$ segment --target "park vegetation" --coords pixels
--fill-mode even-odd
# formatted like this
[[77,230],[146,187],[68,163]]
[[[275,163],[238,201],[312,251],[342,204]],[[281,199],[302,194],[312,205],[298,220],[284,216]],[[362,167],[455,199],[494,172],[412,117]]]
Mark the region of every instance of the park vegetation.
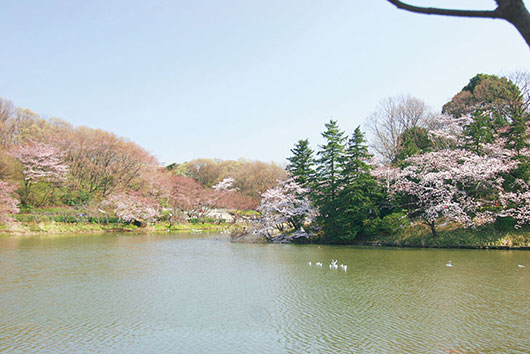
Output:
[[[59,119],[45,119],[26,109],[16,107],[8,100],[0,100],[0,222],[4,231],[12,225],[28,224],[36,231],[42,222],[98,225],[87,230],[142,228],[150,225],[160,229],[182,229],[184,224],[221,225],[224,221],[212,217],[217,208],[231,213],[233,222],[245,220],[241,230],[258,234],[270,241],[287,240],[348,244],[360,242],[423,246],[473,246],[530,245],[530,78],[525,72],[506,77],[478,74],[436,113],[419,99],[406,96],[384,99],[365,122],[366,134],[358,127],[347,135],[334,119],[327,122],[322,133],[322,143],[313,150],[307,138],[299,140],[292,149],[285,169],[273,163],[246,160],[230,161],[200,159],[163,166],[150,154],[135,143],[102,130],[73,126]],[[46,225],[39,228],[57,231],[57,227]]]
[[[285,232],[284,225],[292,224],[291,233],[304,228],[313,231],[313,239],[320,242],[349,243],[364,241],[392,244],[405,244],[423,246],[473,245],[478,246],[529,245],[528,228],[530,221],[530,82],[528,74],[517,73],[510,78],[478,74],[444,106],[441,113],[434,113],[420,100],[410,97],[395,97],[384,100],[366,122],[371,142],[367,142],[359,126],[348,137],[333,120],[328,122],[322,135],[324,143],[313,152],[307,139],[299,140],[291,151],[287,170],[300,189],[293,187],[282,192],[293,200],[299,200],[284,212],[286,219],[279,227],[277,217],[263,218],[261,228],[267,232],[275,227],[278,232]],[[264,215],[272,214],[284,209],[265,204]],[[295,224],[287,222],[291,214],[304,221]],[[279,205],[282,199],[277,195],[275,199]],[[369,153],[369,145],[375,155]],[[300,214],[303,209],[306,217]]]
[[89,223],[121,229],[130,225],[144,226],[157,222],[171,227],[192,221],[199,224],[218,222],[210,216],[212,209],[223,208],[231,210],[236,218],[244,213],[237,211],[254,209],[258,206],[262,193],[286,176],[285,171],[276,164],[256,161],[223,161],[203,159],[163,167],[152,155],[136,144],[106,131],[84,127],[75,127],[64,121],[54,118],[46,119],[27,109],[17,107],[7,100],[0,99],[0,222],[6,231],[18,221],[30,225],[31,230],[39,230],[36,225],[48,222]]

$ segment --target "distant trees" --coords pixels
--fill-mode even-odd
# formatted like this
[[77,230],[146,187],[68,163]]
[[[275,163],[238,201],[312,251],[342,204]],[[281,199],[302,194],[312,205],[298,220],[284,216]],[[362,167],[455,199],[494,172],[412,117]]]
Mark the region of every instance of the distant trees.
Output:
[[371,146],[384,160],[392,163],[396,163],[400,157],[403,157],[405,150],[421,150],[424,139],[424,131],[430,129],[432,124],[432,120],[434,116],[429,107],[422,101],[416,98],[405,96],[386,98],[379,105],[376,111],[368,117],[366,125],[371,138]]
[[442,107],[442,113],[457,117],[468,115],[478,112],[484,112],[491,116],[492,122],[500,126],[504,125],[509,122],[514,115],[520,114],[522,109],[523,99],[519,87],[507,77],[499,77],[495,75],[478,74],[470,79],[469,83],[447,103]]
[[267,163],[259,161],[251,161],[243,160],[233,161],[229,160],[225,161],[206,159],[197,159],[177,165],[171,165],[170,169],[172,173],[179,175],[187,176],[192,178],[204,187],[211,187],[226,178],[234,178],[233,187],[237,189],[237,193],[252,199],[256,205],[258,204],[262,193],[268,189],[276,185],[277,181],[286,178],[286,173],[283,168],[273,163]]
[[511,23],[519,32],[523,37],[527,44],[530,46],[530,14],[525,5],[523,0],[494,0],[497,4],[497,8],[493,10],[470,10],[450,9],[414,6],[398,0],[386,0],[389,2],[397,7],[397,8],[412,12],[431,15],[439,15],[461,17],[484,18],[503,19]]
[[57,142],[66,154],[66,159],[71,167],[71,180],[72,188],[85,190],[91,193],[101,193],[104,197],[115,190],[131,188],[136,189],[140,187],[143,182],[141,176],[146,169],[150,170],[158,164],[155,158],[136,144],[105,131],[81,127],[70,131],[70,139]]

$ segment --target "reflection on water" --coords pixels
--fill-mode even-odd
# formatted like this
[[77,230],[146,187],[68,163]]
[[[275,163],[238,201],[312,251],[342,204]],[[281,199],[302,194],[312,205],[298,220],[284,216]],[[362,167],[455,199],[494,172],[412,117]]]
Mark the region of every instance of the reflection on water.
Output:
[[[183,235],[146,236],[132,235],[108,235],[48,238],[16,238],[0,239],[0,352],[192,352],[239,353],[244,352],[285,353],[530,353],[530,253],[523,251],[421,250],[316,246],[231,244],[220,235],[194,237]],[[348,271],[328,269],[331,258],[348,265]],[[322,268],[308,266],[308,261],[325,263]],[[453,260],[454,268],[445,267],[448,260]]]

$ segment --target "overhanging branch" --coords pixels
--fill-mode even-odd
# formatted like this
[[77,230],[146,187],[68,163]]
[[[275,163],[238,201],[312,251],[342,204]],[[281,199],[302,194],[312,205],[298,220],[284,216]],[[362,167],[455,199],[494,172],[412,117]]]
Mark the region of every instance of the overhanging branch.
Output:
[[504,19],[513,25],[517,29],[524,39],[530,48],[530,13],[526,7],[523,0],[495,0],[497,7],[495,10],[470,10],[448,9],[416,6],[405,3],[399,0],[386,0],[398,8],[411,12],[430,15],[437,15],[458,17],[479,18]]
[[447,9],[428,7],[423,7],[410,5],[398,0],[386,0],[398,8],[412,12],[431,15],[442,15],[447,16],[468,17],[491,18],[503,18],[503,17],[498,8],[494,10],[467,10]]

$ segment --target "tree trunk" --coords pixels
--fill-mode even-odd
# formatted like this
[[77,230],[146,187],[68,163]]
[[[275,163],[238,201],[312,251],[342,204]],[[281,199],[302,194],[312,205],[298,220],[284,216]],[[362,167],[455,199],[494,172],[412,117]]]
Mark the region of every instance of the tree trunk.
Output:
[[512,24],[519,32],[525,40],[530,47],[530,14],[522,1],[523,0],[511,0],[509,1],[504,1],[505,4],[502,8],[500,4],[498,9],[502,9],[503,18]]
[[437,234],[435,226],[435,221],[431,221],[433,222],[429,222],[428,225],[430,228],[432,233],[432,237],[435,238],[437,238]]

